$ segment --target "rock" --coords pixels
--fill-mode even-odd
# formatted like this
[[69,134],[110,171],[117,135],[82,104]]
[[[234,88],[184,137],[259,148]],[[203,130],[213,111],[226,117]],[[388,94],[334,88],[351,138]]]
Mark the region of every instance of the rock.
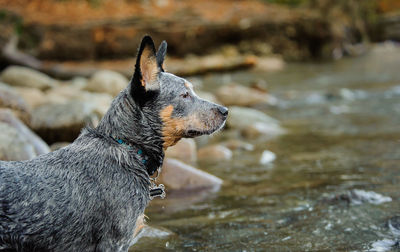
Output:
[[169,158],[174,158],[184,162],[188,164],[194,164],[197,160],[196,146],[196,142],[192,139],[184,138],[179,141],[178,141],[176,145],[169,147],[165,153],[165,156]]
[[226,147],[222,145],[210,145],[199,149],[197,155],[198,155],[198,159],[203,162],[214,162],[230,160],[232,157],[232,151]]
[[48,153],[50,150],[46,143],[42,140],[19,120],[20,119],[16,118],[10,110],[0,109],[0,160],[5,160],[9,161],[14,160],[27,160],[35,157],[38,155]]
[[57,103],[63,104],[74,101],[84,102],[92,104],[94,108],[94,112],[100,117],[101,117],[106,113],[109,108],[113,98],[111,95],[104,93],[93,93],[85,91],[79,90],[77,87],[73,86],[60,85],[59,87],[50,90],[46,93],[47,97],[47,103],[59,104]]
[[[172,231],[169,230],[164,228],[157,228],[150,226],[145,225],[141,231],[138,234],[130,245],[131,246],[137,243],[140,239],[145,237],[150,238],[164,238],[173,234]],[[152,240],[148,241],[151,242],[152,242]],[[133,249],[135,248],[133,247],[132,247]]]
[[238,106],[253,106],[259,104],[270,104],[269,100],[272,99],[270,95],[266,93],[259,90],[243,86],[236,84],[231,84],[223,86],[217,90],[216,95],[219,101],[221,101],[224,105],[229,106],[235,105]]
[[30,121],[31,117],[30,113],[30,109],[23,98],[12,88],[9,86],[5,84],[0,82],[0,108],[7,108],[12,110],[17,117],[26,123]]
[[120,73],[108,70],[101,70],[97,72],[90,78],[90,79],[85,89],[89,91],[103,93],[107,93],[113,96],[115,96],[128,85],[128,79]]
[[32,69],[24,67],[18,66],[9,66],[1,73],[0,77],[2,81],[10,85],[15,86],[19,86],[35,88],[45,90],[56,86],[57,81],[42,73]]
[[270,71],[277,71],[281,70],[285,67],[285,63],[283,59],[278,57],[261,57],[259,58],[258,59],[255,68],[256,71],[261,71],[265,72]]
[[99,117],[95,112],[95,110],[93,103],[73,101],[63,104],[46,104],[37,108],[33,111],[32,118],[31,128],[41,136],[46,142],[50,143],[67,141],[68,142],[72,142],[79,134],[82,128],[87,124],[97,125]]
[[163,166],[162,171],[157,182],[165,185],[168,191],[169,190],[194,189],[218,188],[222,185],[223,181],[220,179],[210,174],[195,168],[182,162],[175,159],[165,158]]
[[268,150],[264,150],[262,154],[259,163],[260,161],[260,164],[264,165],[268,164],[272,162],[276,159],[276,154]]
[[15,87],[15,91],[19,94],[32,109],[34,109],[39,106],[44,104],[47,102],[47,98],[44,92],[39,89],[27,87]]
[[242,135],[247,138],[252,139],[254,139],[261,136],[275,136],[280,135],[284,133],[284,131],[279,125],[275,124],[269,124],[257,122],[252,125],[250,125],[246,128],[242,129]]
[[360,205],[366,203],[377,205],[388,202],[389,202],[393,201],[391,197],[384,196],[375,192],[371,191],[366,191],[357,189],[353,189],[353,190],[330,196],[324,198],[323,201],[332,204],[342,203],[343,202],[347,204],[356,205]]
[[227,126],[230,128],[237,129],[241,130],[243,135],[246,137],[252,138],[257,137],[261,135],[272,136],[277,136],[285,133],[285,130],[280,126],[279,121],[271,117],[260,111],[253,109],[233,106],[229,108],[229,115],[227,121]]
[[221,144],[225,146],[231,150],[234,151],[234,150],[238,150],[253,151],[254,149],[254,145],[251,144],[246,142],[235,139],[231,139],[227,141],[222,143]]

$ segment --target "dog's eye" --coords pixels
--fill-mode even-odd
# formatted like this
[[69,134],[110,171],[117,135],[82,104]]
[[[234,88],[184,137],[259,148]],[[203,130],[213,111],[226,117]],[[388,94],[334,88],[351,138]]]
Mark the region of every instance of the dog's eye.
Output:
[[184,94],[181,94],[181,97],[185,98],[189,98],[190,96],[189,92],[185,92]]

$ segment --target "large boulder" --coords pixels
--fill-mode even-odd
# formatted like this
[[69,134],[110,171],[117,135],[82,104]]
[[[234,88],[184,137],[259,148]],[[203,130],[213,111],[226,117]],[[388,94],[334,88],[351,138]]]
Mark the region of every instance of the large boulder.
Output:
[[108,70],[103,70],[96,72],[90,79],[86,88],[85,86],[85,89],[89,91],[103,93],[107,93],[113,96],[115,96],[128,85],[128,79],[120,73]]
[[45,104],[33,110],[31,127],[36,132],[48,143],[61,142],[65,141],[68,142],[72,142],[79,134],[82,128],[88,124],[91,125],[97,125],[99,118],[98,114],[95,111],[95,107],[92,103],[76,101],[71,101],[64,104]]
[[165,153],[165,156],[170,158],[174,158],[184,162],[188,164],[193,164],[197,161],[196,146],[196,142],[192,139],[184,138],[179,141],[178,141],[176,145],[169,147]]
[[219,101],[221,101],[224,105],[229,106],[234,106],[232,105],[241,106],[253,106],[259,104],[269,104],[275,101],[268,93],[261,91],[257,89],[251,88],[236,84],[226,85],[221,87],[217,90],[216,95]]
[[176,159],[166,158],[163,165],[159,178],[157,182],[165,185],[168,190],[180,190],[185,189],[189,190],[210,189],[219,189],[223,182],[222,180],[210,174],[186,164]]
[[5,84],[0,82],[0,108],[4,108],[11,109],[17,117],[26,123],[28,123],[29,122],[31,117],[30,113],[30,109],[23,98],[13,89],[9,86]]
[[42,140],[19,120],[14,115],[10,110],[0,109],[0,160],[5,160],[9,161],[14,160],[27,160],[35,157],[38,155],[48,153],[50,150],[47,144]]
[[57,80],[51,78],[45,74],[35,70],[26,67],[16,66],[9,66],[1,73],[0,77],[2,81],[8,84],[13,86],[17,86],[30,87],[39,89],[44,90],[51,88],[57,85]]

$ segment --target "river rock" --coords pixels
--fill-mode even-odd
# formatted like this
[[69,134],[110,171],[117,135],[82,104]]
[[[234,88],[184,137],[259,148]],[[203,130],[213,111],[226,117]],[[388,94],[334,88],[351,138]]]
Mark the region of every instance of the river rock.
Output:
[[115,96],[128,85],[128,79],[120,73],[108,70],[102,70],[97,72],[90,78],[90,79],[85,89],[89,91],[103,93],[107,93],[113,96]]
[[88,124],[97,125],[99,118],[95,111],[94,105],[92,103],[76,101],[72,101],[64,104],[46,104],[39,107],[34,110],[32,116],[32,121],[31,126],[46,142],[50,143],[67,141],[68,142],[72,142],[79,134],[82,128]]
[[57,85],[57,81],[44,74],[40,72],[26,67],[16,66],[9,66],[1,73],[0,77],[2,81],[8,84],[13,86],[17,86],[30,87],[39,89],[44,90],[51,88]]
[[0,109],[0,160],[5,160],[9,161],[14,160],[27,160],[35,157],[38,155],[48,153],[50,150],[47,144],[42,140],[19,120],[20,119],[16,118],[10,110]]
[[169,158],[166,158],[163,164],[162,171],[157,182],[164,184],[168,190],[194,189],[199,189],[218,188],[222,185],[223,181],[215,176],[212,175],[201,170],[197,169],[178,160]]
[[269,116],[262,112],[255,109],[234,106],[229,108],[229,115],[227,121],[227,126],[230,128],[242,130],[242,134],[246,137],[251,138],[257,137],[261,135],[273,136],[277,136],[282,134],[286,131],[280,126],[279,121]]
[[188,164],[194,164],[197,160],[196,146],[196,142],[192,139],[184,138],[179,141],[178,141],[176,145],[169,147],[165,153],[165,156],[170,158],[174,158],[184,162]]
[[221,143],[221,144],[225,146],[231,150],[234,151],[238,150],[253,151],[255,146],[247,142],[242,141],[235,139],[231,139]]
[[198,159],[203,162],[216,162],[230,160],[232,157],[232,151],[226,147],[222,145],[210,145],[199,149],[197,155],[198,155]]
[[5,84],[0,82],[0,108],[7,108],[12,110],[16,116],[26,123],[28,123],[29,122],[31,117],[30,113],[30,109],[23,98],[12,88],[9,86]]
[[15,90],[24,100],[32,109],[34,109],[39,106],[44,104],[47,102],[47,98],[44,92],[39,89],[35,88],[27,87],[14,87]]
[[58,87],[50,90],[46,93],[47,97],[47,102],[55,104],[64,104],[75,101],[83,102],[92,104],[94,108],[94,112],[100,117],[101,117],[106,113],[109,108],[113,98],[110,94],[102,93],[93,93],[80,90],[78,87],[72,86],[61,85]]
[[270,104],[269,100],[271,99],[269,94],[256,89],[251,88],[236,84],[231,84],[223,86],[217,90],[216,95],[219,101],[221,101],[224,105],[229,106],[234,106],[232,105],[241,106],[253,106],[259,104]]

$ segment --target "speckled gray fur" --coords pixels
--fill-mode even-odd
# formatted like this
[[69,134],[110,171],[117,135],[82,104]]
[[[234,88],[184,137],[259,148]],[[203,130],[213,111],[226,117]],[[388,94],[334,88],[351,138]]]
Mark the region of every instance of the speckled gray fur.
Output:
[[[205,101],[197,97],[183,79],[163,72],[162,65],[166,47],[165,41],[156,56],[153,41],[148,37],[144,37],[138,55],[139,63],[142,51],[150,48],[154,53],[158,66],[156,89],[148,90],[140,84],[141,76],[140,67],[136,63],[135,74],[127,88],[115,98],[109,110],[96,128],[86,128],[72,144],[59,150],[28,161],[16,162],[8,162],[0,161],[0,251],[127,251],[133,240],[137,217],[142,215],[149,201],[149,176],[161,165],[164,155],[163,142],[163,121],[160,117],[160,111],[171,104],[174,108],[172,117],[185,119],[189,114],[198,116],[206,126],[202,129],[190,126],[183,132],[181,137],[192,137],[202,134],[208,134],[220,128],[226,119],[227,111],[224,107]],[[136,148],[130,149],[118,143],[113,138],[122,139]],[[148,157],[148,162],[143,165],[143,155]],[[137,149],[143,150],[144,154],[138,156]]]

